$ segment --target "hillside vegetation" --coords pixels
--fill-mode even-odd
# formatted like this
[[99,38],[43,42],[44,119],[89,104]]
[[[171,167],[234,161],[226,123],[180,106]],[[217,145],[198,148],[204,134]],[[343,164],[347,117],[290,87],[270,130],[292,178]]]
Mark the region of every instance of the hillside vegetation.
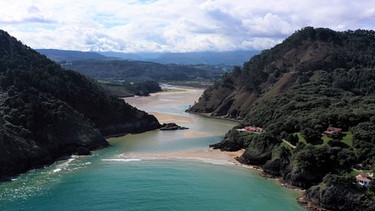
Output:
[[92,80],[87,78],[76,72],[62,69],[60,66],[21,43],[4,31],[0,31],[0,156],[0,180],[6,179],[17,174],[54,162],[59,157],[73,154],[88,154],[90,150],[93,150],[108,146],[103,136],[150,130],[161,127],[156,118],[127,104],[122,100],[106,95],[102,89]]
[[36,49],[36,51],[42,54],[47,56],[50,59],[58,63],[63,63],[75,61],[80,60],[104,60],[109,58],[105,56],[95,52],[89,52],[73,51],[67,50],[47,49]]
[[102,82],[100,81],[99,83],[104,89],[107,94],[112,96],[123,97],[128,97],[136,95],[139,96],[148,96],[152,93],[154,93],[162,91],[162,90],[158,82],[149,80],[147,81],[141,82],[131,83],[127,81],[117,82],[105,82],[107,81]]
[[[188,111],[241,120],[241,124],[236,128],[241,128],[248,125],[262,127],[266,130],[261,134],[241,133],[234,129],[228,132],[224,140],[212,147],[229,150],[247,149],[239,159],[242,163],[262,165],[265,172],[282,178],[287,182],[298,187],[309,188],[306,195],[308,199],[323,207],[336,210],[367,209],[374,209],[374,183],[367,189],[356,186],[351,165],[358,163],[374,165],[375,155],[375,31],[362,30],[338,32],[328,29],[307,27],[296,32],[280,44],[253,57],[241,67],[235,67],[232,73],[226,75],[205,91],[198,102]],[[334,136],[323,142],[322,133],[329,127],[338,127],[353,134],[351,142],[343,141],[342,136]],[[293,143],[295,147],[286,146],[285,141]]]
[[115,81],[142,82],[149,80],[153,80],[159,82],[186,81],[214,81],[218,79],[227,71],[225,67],[220,66],[194,65],[161,64],[152,62],[138,61],[115,59],[111,59],[107,60],[81,60],[60,64],[66,69],[74,70],[92,78],[99,80],[111,81],[111,82]]

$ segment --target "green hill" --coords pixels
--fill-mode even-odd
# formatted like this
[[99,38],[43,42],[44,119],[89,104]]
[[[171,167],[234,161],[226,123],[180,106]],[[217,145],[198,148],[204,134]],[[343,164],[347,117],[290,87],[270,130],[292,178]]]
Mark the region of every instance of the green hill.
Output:
[[[246,149],[245,153],[238,159],[242,162],[262,166],[265,172],[280,177],[290,184],[304,188],[310,188],[306,197],[323,207],[335,210],[346,209],[337,205],[340,200],[348,207],[353,207],[357,202],[359,210],[375,206],[371,197],[374,195],[373,188],[364,189],[354,185],[355,179],[352,175],[352,165],[356,163],[370,164],[374,167],[375,155],[375,78],[375,31],[362,30],[338,32],[328,29],[307,27],[296,32],[280,44],[253,57],[241,67],[236,67],[231,74],[226,75],[212,86],[206,90],[198,102],[189,111],[214,116],[241,120],[240,128],[246,126],[257,126],[266,129],[262,134],[241,133],[234,129],[229,132],[224,140],[212,147],[228,150]],[[323,142],[322,133],[329,127],[338,127],[353,134],[352,142],[342,141],[342,137],[334,136]],[[348,193],[339,195],[340,199],[334,199],[335,192]],[[295,144],[294,148],[285,144],[285,140]],[[305,139],[298,141],[297,134]],[[363,197],[363,204],[357,197]]]
[[104,136],[133,132],[140,132],[161,127],[156,118],[127,104],[122,100],[106,95],[102,89],[92,80],[87,78],[76,72],[62,69],[60,66],[21,43],[4,31],[0,31],[0,156],[0,181],[33,168],[40,167],[53,162],[60,157],[73,154],[88,154],[89,150],[93,150],[108,146]]
[[50,59],[58,63],[69,62],[80,60],[104,60],[109,58],[105,56],[95,52],[91,52],[71,51],[67,50],[47,49],[36,49],[36,51],[42,54],[47,56]]
[[150,62],[115,59],[111,59],[109,60],[82,60],[61,64],[63,68],[74,70],[97,80],[114,81],[124,80],[132,82],[141,82],[149,80],[152,80],[160,82],[183,81],[213,81],[219,79],[226,70],[225,68],[220,66],[194,65],[161,64]]

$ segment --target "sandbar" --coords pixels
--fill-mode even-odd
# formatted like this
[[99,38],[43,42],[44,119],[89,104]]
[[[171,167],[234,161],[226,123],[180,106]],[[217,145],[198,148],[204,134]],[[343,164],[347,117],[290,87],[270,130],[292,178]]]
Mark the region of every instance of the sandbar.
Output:
[[119,157],[123,159],[128,159],[135,160],[133,159],[142,160],[192,160],[197,161],[214,164],[227,165],[242,165],[235,159],[243,154],[244,150],[242,150],[231,152],[227,152],[213,149],[209,148],[199,148],[197,149],[181,150],[177,151],[167,152],[134,152],[122,153]]
[[149,112],[149,114],[151,114],[155,116],[159,121],[159,122],[164,123],[168,123],[172,122],[177,123],[191,123],[193,122],[191,118],[185,116],[173,114],[169,114],[157,112]]
[[138,108],[153,106],[157,105],[170,104],[192,104],[199,99],[203,92],[203,90],[199,89],[185,89],[183,90],[177,90],[173,92],[162,92],[154,93],[149,96],[137,96],[133,97],[123,98],[126,102]]

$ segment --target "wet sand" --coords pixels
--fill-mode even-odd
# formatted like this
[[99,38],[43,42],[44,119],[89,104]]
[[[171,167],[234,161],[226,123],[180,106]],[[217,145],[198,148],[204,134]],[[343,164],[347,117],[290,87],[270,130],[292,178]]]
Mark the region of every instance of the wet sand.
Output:
[[149,114],[151,114],[155,116],[159,121],[159,122],[164,123],[169,123],[173,122],[177,124],[180,123],[180,124],[187,123],[191,123],[193,122],[191,118],[179,115],[168,114],[157,112],[149,112]]
[[187,150],[176,151],[170,152],[159,152],[155,153],[151,152],[134,152],[124,153],[119,156],[120,158],[128,160],[187,160],[192,160],[209,163],[215,164],[230,165],[241,165],[236,159],[236,157],[241,156],[245,150],[241,150],[233,152],[225,152],[218,150],[211,149],[207,147],[208,148],[203,148]]
[[[126,102],[138,108],[147,107],[158,105],[169,104],[182,104],[180,103],[189,104],[193,105],[195,101],[197,101],[202,94],[204,90],[200,89],[177,89],[179,90],[170,91],[166,91],[162,92],[154,93],[149,96],[140,96],[125,98],[124,99]],[[180,94],[183,93],[183,95]]]

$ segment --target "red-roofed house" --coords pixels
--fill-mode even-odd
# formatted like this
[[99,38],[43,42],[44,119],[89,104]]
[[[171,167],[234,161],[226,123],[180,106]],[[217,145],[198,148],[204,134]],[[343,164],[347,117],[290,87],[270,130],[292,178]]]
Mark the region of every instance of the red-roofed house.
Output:
[[263,128],[257,127],[248,126],[244,127],[244,130],[248,132],[255,132],[253,133],[258,132],[263,132]]
[[367,187],[370,185],[370,184],[372,180],[372,178],[369,174],[365,173],[363,173],[356,176],[357,185],[358,184],[362,186]]
[[323,134],[327,136],[328,137],[329,137],[333,134],[335,133],[339,133],[338,134],[342,132],[342,129],[340,128],[332,127],[328,127],[326,131],[325,130]]

